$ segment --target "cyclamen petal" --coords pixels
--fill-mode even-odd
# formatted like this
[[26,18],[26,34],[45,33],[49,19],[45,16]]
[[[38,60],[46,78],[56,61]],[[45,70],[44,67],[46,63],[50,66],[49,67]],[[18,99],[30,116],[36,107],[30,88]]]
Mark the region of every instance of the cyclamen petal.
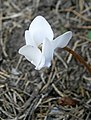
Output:
[[19,49],[19,52],[20,54],[25,56],[28,61],[29,61],[36,66],[38,66],[41,60],[42,54],[40,50],[36,47],[34,47],[30,45],[26,45],[22,47]]
[[67,32],[59,36],[55,39],[53,41],[53,48],[56,49],[57,47],[64,48],[66,45],[67,47],[67,45],[72,37],[72,32],[70,31]]
[[28,30],[26,30],[25,33],[25,37],[26,45],[36,46],[36,44],[31,35],[31,32]]
[[45,39],[44,43],[43,41],[42,54],[44,55],[45,59],[45,66],[49,67],[51,64],[51,60],[53,59],[53,55],[54,49],[52,45],[52,41],[51,41],[47,39]]
[[39,70],[43,68],[44,66],[45,68],[45,57],[42,55],[40,62],[35,68],[37,70]]
[[43,44],[43,42],[47,37],[49,40],[53,40],[54,35],[50,25],[46,20],[45,18],[41,16],[37,16],[31,23],[29,29],[30,32],[32,37],[35,42],[37,46],[41,44],[42,42]]

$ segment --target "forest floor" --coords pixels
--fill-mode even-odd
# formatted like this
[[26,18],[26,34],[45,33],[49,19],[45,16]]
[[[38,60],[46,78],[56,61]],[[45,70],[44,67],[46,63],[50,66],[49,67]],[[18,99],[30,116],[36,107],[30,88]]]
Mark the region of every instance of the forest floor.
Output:
[[31,22],[36,16],[41,15],[45,17],[52,27],[53,30],[56,37],[65,32],[69,30],[73,32],[73,36],[70,42],[67,47],[71,48],[73,50],[81,56],[84,57],[83,58],[90,67],[91,65],[91,1],[87,0],[2,0],[0,4],[0,120],[91,120],[91,73],[86,69],[84,65],[80,64],[73,56],[63,49],[56,51],[53,58],[51,67],[39,71],[34,69],[34,66],[22,56],[18,52],[19,48],[25,44],[24,32],[27,30]]

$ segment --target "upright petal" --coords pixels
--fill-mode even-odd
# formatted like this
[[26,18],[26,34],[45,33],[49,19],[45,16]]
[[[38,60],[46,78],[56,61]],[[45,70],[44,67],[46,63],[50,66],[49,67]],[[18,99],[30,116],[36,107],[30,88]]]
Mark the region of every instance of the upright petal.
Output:
[[57,47],[64,48],[66,45],[67,47],[67,45],[72,37],[72,32],[70,31],[67,32],[61,35],[55,39],[54,39],[52,43],[53,43],[53,48],[56,49]]
[[38,66],[39,62],[40,63],[42,55],[41,51],[36,47],[34,47],[30,45],[26,45],[24,46],[19,49],[19,53],[25,56],[28,61],[29,61],[36,66]]
[[42,55],[40,62],[36,67],[35,69],[38,70],[42,69],[42,68],[46,66],[44,66],[45,64],[45,57]]
[[36,46],[36,43],[35,42],[31,36],[31,32],[28,30],[26,30],[25,33],[25,37],[26,45]]
[[51,61],[53,58],[53,54],[54,50],[52,45],[52,41],[48,40],[50,39],[45,39],[44,43],[43,41],[42,53],[45,58],[45,65],[43,66],[48,67],[50,67],[51,63]]
[[31,35],[37,45],[39,45],[44,42],[42,41],[46,39],[44,38],[48,38],[49,40],[53,40],[54,34],[53,36],[53,32],[51,28],[51,27],[44,17],[40,16],[37,16],[32,22],[30,25],[29,30],[31,33]]

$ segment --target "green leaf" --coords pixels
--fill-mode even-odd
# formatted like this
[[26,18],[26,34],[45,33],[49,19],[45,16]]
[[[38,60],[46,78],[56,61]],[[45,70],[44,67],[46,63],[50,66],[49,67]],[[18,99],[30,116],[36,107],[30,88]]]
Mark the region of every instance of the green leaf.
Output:
[[89,31],[87,35],[87,37],[91,42],[91,31]]

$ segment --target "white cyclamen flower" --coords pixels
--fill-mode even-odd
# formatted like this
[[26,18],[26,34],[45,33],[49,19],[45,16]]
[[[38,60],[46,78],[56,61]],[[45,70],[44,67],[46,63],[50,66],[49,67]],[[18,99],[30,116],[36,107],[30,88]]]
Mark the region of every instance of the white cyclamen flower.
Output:
[[50,67],[51,63],[51,61],[53,58],[53,54],[54,50],[58,47],[63,48],[67,45],[70,40],[72,36],[72,32],[70,31],[67,32],[61,35],[55,39],[53,40],[54,35],[51,27],[44,17],[40,16],[37,16],[31,23],[29,28],[30,29],[25,31],[25,37],[26,45],[25,45],[19,49],[19,53],[25,56],[28,61],[29,61],[36,66],[35,69],[39,70],[44,67]]

